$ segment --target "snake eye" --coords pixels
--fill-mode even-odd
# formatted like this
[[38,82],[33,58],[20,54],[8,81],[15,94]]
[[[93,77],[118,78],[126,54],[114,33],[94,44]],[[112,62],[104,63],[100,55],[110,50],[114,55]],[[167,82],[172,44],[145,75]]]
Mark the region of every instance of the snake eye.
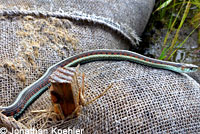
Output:
[[193,72],[198,70],[198,68],[192,67],[190,67],[189,70]]

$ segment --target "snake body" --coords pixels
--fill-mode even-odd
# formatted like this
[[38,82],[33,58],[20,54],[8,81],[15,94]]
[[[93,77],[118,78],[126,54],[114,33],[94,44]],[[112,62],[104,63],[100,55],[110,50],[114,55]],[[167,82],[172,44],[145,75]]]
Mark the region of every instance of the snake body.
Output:
[[50,75],[59,67],[72,67],[86,63],[94,61],[110,60],[111,61],[127,61],[135,63],[137,63],[145,65],[152,67],[169,70],[176,72],[181,73],[193,72],[198,70],[198,66],[191,64],[177,63],[159,60],[147,57],[134,52],[123,50],[111,50],[106,49],[102,50],[94,50],[82,53],[68,58],[63,60],[56,64],[48,68],[48,69],[44,75],[39,79],[21,91],[15,101],[10,105],[6,107],[0,107],[0,111],[4,114],[8,116],[14,116],[14,118],[17,118],[21,116],[21,115],[28,106],[44,92],[46,91],[51,84],[50,85],[49,79]]

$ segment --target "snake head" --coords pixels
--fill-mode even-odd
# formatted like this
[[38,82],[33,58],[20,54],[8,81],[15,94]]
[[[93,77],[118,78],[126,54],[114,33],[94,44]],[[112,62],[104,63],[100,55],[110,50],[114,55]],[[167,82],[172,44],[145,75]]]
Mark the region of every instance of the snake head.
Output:
[[181,68],[182,71],[187,73],[192,72],[196,72],[199,68],[197,65],[189,64],[183,64]]

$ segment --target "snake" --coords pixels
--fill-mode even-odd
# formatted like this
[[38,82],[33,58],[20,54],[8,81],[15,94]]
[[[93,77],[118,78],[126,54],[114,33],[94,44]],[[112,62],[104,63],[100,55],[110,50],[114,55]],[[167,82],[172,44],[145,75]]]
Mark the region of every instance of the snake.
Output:
[[50,75],[59,67],[74,67],[80,64],[80,65],[91,62],[98,61],[127,61],[129,62],[142,64],[151,67],[168,70],[178,73],[183,73],[194,72],[198,70],[198,66],[191,64],[182,63],[178,63],[167,61],[160,60],[148,57],[145,56],[132,51],[124,50],[96,49],[98,50],[92,50],[81,53],[67,58],[49,67],[42,77],[41,77],[33,83],[28,86],[21,91],[15,100],[12,104],[6,107],[0,107],[0,111],[7,116],[12,116],[16,119],[18,119],[31,104],[43,93],[52,85],[49,81]]

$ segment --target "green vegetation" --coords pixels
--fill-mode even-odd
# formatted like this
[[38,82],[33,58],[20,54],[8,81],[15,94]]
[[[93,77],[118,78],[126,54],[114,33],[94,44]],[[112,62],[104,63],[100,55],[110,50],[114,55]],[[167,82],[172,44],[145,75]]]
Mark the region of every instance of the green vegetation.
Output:
[[[198,30],[198,43],[200,47],[200,0],[161,0],[156,2],[156,10],[153,12],[154,16],[160,16],[155,19],[159,19],[163,24],[168,25],[168,30],[165,36],[165,37],[164,41],[162,45],[162,50],[159,59],[161,59],[170,60],[172,57],[177,51],[177,50],[181,48],[187,40],[190,35],[196,30]],[[182,41],[178,41],[179,33],[181,29],[185,23],[187,23],[191,24],[194,28],[192,32]],[[173,32],[175,32],[175,34],[172,40],[169,41],[169,35]]]

